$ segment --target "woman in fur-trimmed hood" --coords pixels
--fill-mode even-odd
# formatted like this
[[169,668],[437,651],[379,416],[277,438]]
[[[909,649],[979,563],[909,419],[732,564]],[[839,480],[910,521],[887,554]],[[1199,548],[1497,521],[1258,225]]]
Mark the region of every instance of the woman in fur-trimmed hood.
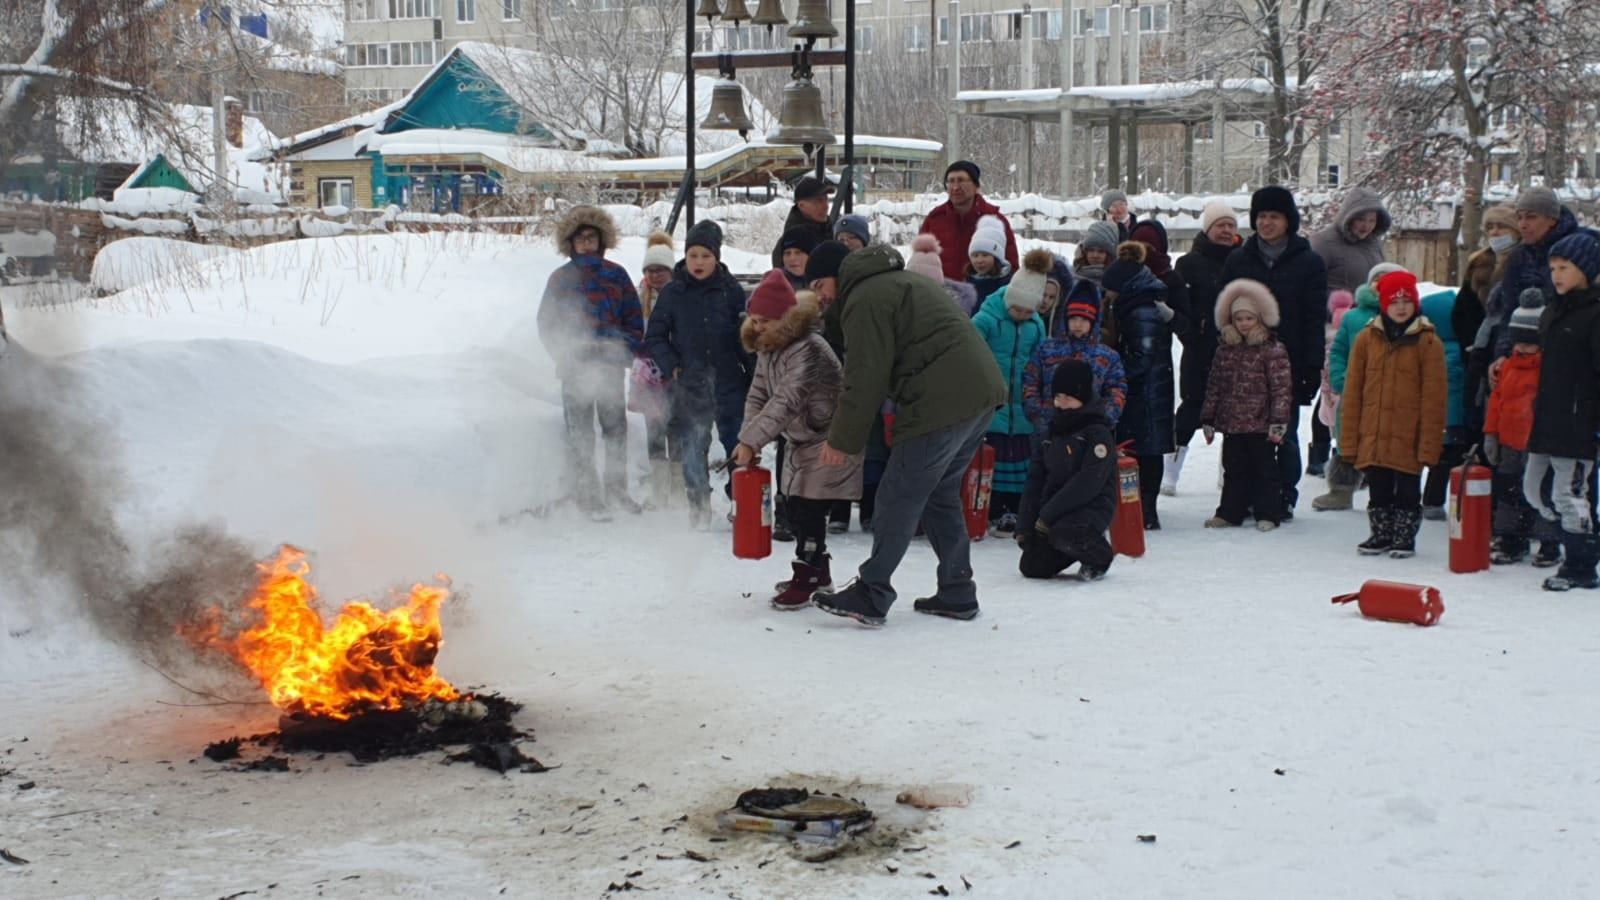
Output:
[[555,235],[558,250],[571,259],[583,254],[574,251],[573,240],[582,229],[592,229],[599,239],[599,247],[593,254],[602,256],[617,245],[617,229],[614,219],[604,210],[598,207],[586,205],[570,207],[557,221]]
[[760,449],[782,436],[787,442],[777,491],[786,497],[785,508],[797,540],[793,580],[782,585],[772,603],[781,610],[807,606],[812,592],[832,585],[826,548],[826,522],[831,501],[859,499],[863,487],[863,455],[850,455],[843,466],[824,466],[820,459],[843,385],[842,365],[821,334],[821,310],[815,295],[808,291],[795,294],[781,270],[771,270],[752,294],[740,336],[746,351],[756,354],[754,376],[746,398],[743,423],[733,459],[739,466],[759,458]]

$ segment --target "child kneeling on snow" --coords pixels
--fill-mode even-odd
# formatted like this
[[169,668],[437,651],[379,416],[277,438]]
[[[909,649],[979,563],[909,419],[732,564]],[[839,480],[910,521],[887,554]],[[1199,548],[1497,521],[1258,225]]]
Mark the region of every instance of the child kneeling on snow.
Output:
[[858,454],[840,466],[822,466],[820,459],[842,388],[842,365],[819,331],[821,313],[815,297],[808,292],[799,299],[781,270],[770,271],[751,295],[740,336],[746,349],[757,354],[753,381],[747,394],[743,425],[731,459],[736,466],[747,466],[759,459],[761,448],[781,436],[787,441],[783,470],[779,474],[779,492],[786,495],[786,512],[797,544],[792,579],[779,583],[771,605],[784,611],[809,606],[812,593],[832,586],[826,543],[828,510],[834,501],[859,499],[862,488],[862,459]]
[[1220,293],[1214,315],[1220,338],[1209,376],[1200,422],[1208,445],[1219,431],[1225,436],[1222,452],[1223,480],[1221,500],[1214,516],[1204,523],[1207,528],[1239,527],[1248,513],[1254,516],[1259,531],[1277,529],[1284,512],[1275,448],[1285,439],[1293,401],[1291,368],[1288,353],[1272,331],[1279,323],[1279,308],[1268,286],[1248,278],[1230,282]]
[[1421,469],[1438,464],[1444,440],[1448,386],[1444,347],[1427,318],[1421,315],[1417,277],[1403,270],[1383,275],[1376,283],[1381,312],[1357,336],[1350,354],[1341,402],[1341,455],[1347,446],[1354,451],[1347,457],[1366,477],[1369,489],[1368,512],[1371,535],[1357,546],[1360,554],[1412,557],[1421,520]]
[[1118,485],[1118,466],[1111,425],[1096,394],[1094,371],[1087,362],[1068,358],[1057,365],[1052,377],[1053,411],[1047,433],[1034,452],[1020,510],[1016,539],[1023,549],[1019,569],[1026,578],[1053,578],[1075,563],[1081,563],[1078,576],[1086,581],[1103,577],[1114,556],[1106,535],[1115,514]]

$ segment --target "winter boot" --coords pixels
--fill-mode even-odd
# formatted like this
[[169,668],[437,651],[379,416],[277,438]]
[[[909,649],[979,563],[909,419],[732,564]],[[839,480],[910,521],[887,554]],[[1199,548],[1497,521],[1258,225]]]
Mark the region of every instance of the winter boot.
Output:
[[876,628],[884,626],[886,619],[886,614],[877,610],[871,603],[858,581],[854,579],[838,592],[831,593],[820,590],[813,594],[811,601],[813,606],[832,615],[851,619],[866,627]]
[[1533,566],[1540,568],[1549,568],[1560,564],[1562,557],[1562,548],[1559,541],[1551,540],[1540,541],[1538,552],[1533,561]]
[[773,533],[773,540],[786,543],[792,542],[796,539],[787,514],[786,503],[780,498],[775,504],[774,510]]
[[1358,552],[1363,555],[1377,555],[1387,552],[1393,545],[1392,529],[1393,511],[1386,508],[1368,509],[1370,537],[1358,545]]
[[1162,495],[1175,496],[1181,470],[1188,454],[1188,446],[1177,448],[1175,453],[1166,455],[1164,471],[1160,491]]
[[958,603],[936,596],[916,599],[912,607],[916,612],[964,621],[970,621],[979,615],[980,608],[975,601]]
[[[1528,543],[1525,539],[1512,537],[1497,537],[1492,541],[1491,552],[1491,563],[1495,565],[1508,565],[1520,563],[1526,556],[1528,549]],[[1559,560],[1560,548],[1558,543],[1555,549]],[[1545,545],[1541,544],[1541,553]]]
[[1414,507],[1408,509],[1398,510],[1391,510],[1391,546],[1389,552],[1391,558],[1408,558],[1415,555],[1415,539],[1421,525],[1422,515],[1420,508]]
[[1014,537],[1017,527],[1017,516],[1013,513],[1004,513],[993,522],[990,528],[991,536],[1006,538]]
[[1278,523],[1268,520],[1257,520],[1256,527],[1259,532],[1268,532],[1276,530],[1279,526]]
[[798,559],[792,562],[793,576],[790,580],[778,583],[778,591],[772,599],[771,604],[775,609],[790,611],[809,607],[814,594],[831,590],[832,586],[828,555],[823,555],[819,557],[820,565],[813,565]]
[[708,494],[696,492],[687,492],[690,514],[690,524],[692,529],[699,531],[709,530],[711,518],[711,513]]
[[1327,480],[1329,488],[1328,492],[1313,499],[1312,504],[1314,511],[1340,511],[1352,509],[1353,495],[1360,482],[1360,472],[1339,456],[1335,454],[1327,463]]
[[1217,514],[1212,517],[1207,519],[1203,524],[1204,527],[1210,529],[1217,529],[1237,527],[1236,523],[1231,522]]
[[1421,510],[1421,517],[1426,520],[1431,521],[1445,521],[1447,517],[1446,511],[1443,506],[1424,506]]
[[1308,459],[1305,474],[1311,477],[1324,477],[1327,466],[1331,456],[1331,445],[1314,443],[1309,446]]
[[656,509],[665,509],[669,507],[674,494],[672,472],[675,465],[672,461],[664,459],[652,459],[651,464],[650,482],[651,488],[650,506]]
[[1595,570],[1591,569],[1586,572],[1559,573],[1544,580],[1542,586],[1544,590],[1549,591],[1562,592],[1574,589],[1593,589],[1600,588],[1600,576],[1596,576]]

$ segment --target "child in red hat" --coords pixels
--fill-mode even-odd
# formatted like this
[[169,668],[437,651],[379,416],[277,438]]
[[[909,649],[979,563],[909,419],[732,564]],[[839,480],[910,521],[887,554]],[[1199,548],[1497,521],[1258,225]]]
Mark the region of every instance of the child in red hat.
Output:
[[1438,462],[1443,447],[1448,390],[1444,348],[1431,323],[1421,315],[1417,277],[1406,271],[1386,273],[1377,283],[1381,312],[1357,337],[1350,356],[1341,403],[1341,445],[1352,447],[1351,460],[1366,476],[1369,488],[1368,511],[1371,535],[1357,547],[1364,556],[1386,553],[1395,558],[1412,557],[1421,520],[1421,470]]

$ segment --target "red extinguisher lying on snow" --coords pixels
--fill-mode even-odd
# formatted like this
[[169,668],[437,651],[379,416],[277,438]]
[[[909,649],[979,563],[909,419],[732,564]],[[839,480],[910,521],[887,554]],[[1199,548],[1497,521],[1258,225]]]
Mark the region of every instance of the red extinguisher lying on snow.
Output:
[[1473,447],[1461,466],[1452,469],[1450,473],[1449,538],[1449,570],[1458,573],[1468,573],[1489,569],[1492,523],[1492,471],[1486,466],[1476,463],[1477,448]]
[[1332,604],[1342,604],[1357,601],[1361,612],[1365,617],[1388,621],[1413,623],[1424,627],[1436,624],[1445,609],[1439,589],[1429,586],[1381,580],[1369,580],[1363,584],[1358,593],[1346,594],[1332,598]]
[[961,497],[969,538],[974,541],[982,540],[987,533],[989,522],[989,513],[996,456],[994,448],[983,442],[974,456],[963,478]]
[[1126,452],[1133,442],[1129,441],[1118,446],[1118,499],[1110,534],[1111,544],[1115,553],[1134,558],[1142,557],[1145,552],[1144,520],[1137,458]]
[[733,512],[733,550],[736,557],[742,559],[763,559],[771,555],[773,527],[773,491],[770,471],[758,464],[736,469],[731,477]]

